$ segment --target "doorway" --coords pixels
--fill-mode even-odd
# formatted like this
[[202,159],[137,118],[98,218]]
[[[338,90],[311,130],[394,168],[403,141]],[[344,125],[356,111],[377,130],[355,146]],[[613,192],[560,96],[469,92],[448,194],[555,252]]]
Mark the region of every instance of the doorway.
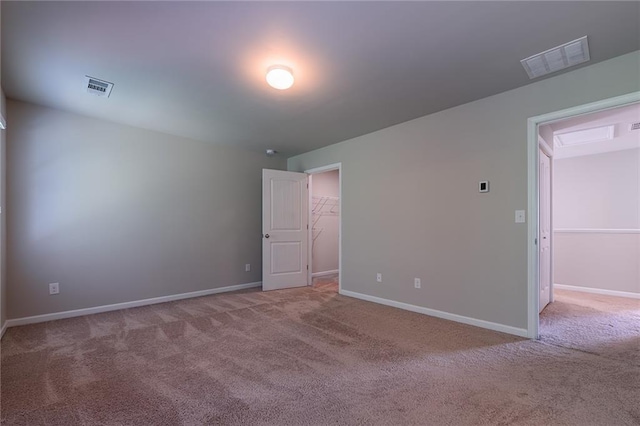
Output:
[[264,169],[262,186],[263,206],[262,218],[263,226],[263,262],[262,287],[264,291],[306,286],[313,286],[322,291],[340,292],[342,288],[342,220],[341,216],[342,202],[342,172],[340,162],[326,166],[308,170],[303,173]]
[[339,287],[339,232],[340,200],[339,169],[311,174],[309,178],[310,214],[309,224],[311,233],[309,237],[310,279],[311,284],[314,288],[337,292]]
[[[529,254],[529,337],[539,338],[540,312],[555,311],[561,303],[554,306],[554,293],[561,294],[564,302],[566,290],[635,298],[640,295],[640,271],[637,263],[638,253],[604,253],[612,244],[603,241],[622,237],[630,240],[629,245],[639,251],[640,229],[640,133],[631,133],[640,118],[640,92],[631,94],[529,119]],[[594,172],[595,162],[609,161],[612,156],[624,157],[636,167],[625,175],[631,186],[623,190],[620,184],[609,185],[608,199],[603,198],[604,182],[613,175],[623,173],[619,166],[608,166],[608,171]],[[606,287],[618,279],[621,270],[627,270],[628,274],[620,289],[599,288],[588,280],[599,276],[599,287]],[[592,164],[581,168],[587,170],[580,178],[576,178],[578,169],[569,170],[569,166],[584,160],[566,160],[570,157],[588,158]],[[620,211],[627,211],[627,222],[605,223],[609,219],[621,217]],[[568,186],[558,187],[558,181],[571,175],[575,181]],[[560,283],[561,279],[582,282],[580,286]],[[579,193],[589,201],[579,203],[574,197]],[[626,267],[618,265],[612,268],[612,258],[618,263],[629,263]],[[615,200],[628,203],[628,207],[614,205]],[[567,194],[573,194],[574,199],[569,200]],[[589,244],[584,238],[594,240]]]
[[[540,316],[539,340],[558,346],[605,355],[625,362],[636,358],[637,345],[629,345],[637,336],[637,322],[640,317],[640,158],[640,123],[640,103],[636,103],[564,119],[539,126],[541,147],[548,145],[552,155],[548,157],[542,147],[539,154]],[[552,302],[545,307],[545,288],[551,288]],[[552,175],[545,165],[550,159],[552,164]],[[551,258],[553,266],[550,271],[547,267]],[[553,203],[549,202],[549,193],[553,193]],[[548,278],[552,276],[552,284],[548,285]]]
[[313,288],[325,291],[339,292],[341,288],[341,207],[342,203],[341,194],[341,164],[334,164],[323,167],[316,168],[305,171],[309,176],[309,264],[309,273],[308,282]]

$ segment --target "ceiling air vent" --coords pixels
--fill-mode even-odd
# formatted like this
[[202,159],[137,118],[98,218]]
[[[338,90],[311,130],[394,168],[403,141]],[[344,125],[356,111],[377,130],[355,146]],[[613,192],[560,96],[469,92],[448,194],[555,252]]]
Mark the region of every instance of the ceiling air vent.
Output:
[[571,67],[590,60],[589,50],[587,36],[578,39],[531,56],[520,61],[525,69],[530,79],[538,78],[544,75],[556,72],[566,68]]
[[635,122],[637,123],[631,123],[630,125],[630,129],[628,130],[632,131],[636,130],[640,130],[640,122]]
[[85,84],[87,93],[93,94],[97,96],[105,97],[109,97],[113,87],[113,83],[97,79],[89,76],[85,76]]

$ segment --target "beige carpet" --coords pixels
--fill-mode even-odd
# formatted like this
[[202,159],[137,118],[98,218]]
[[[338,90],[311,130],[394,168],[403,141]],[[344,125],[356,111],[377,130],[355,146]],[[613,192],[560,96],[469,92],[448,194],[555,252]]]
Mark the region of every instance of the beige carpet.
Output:
[[[604,298],[595,301],[564,293],[544,312],[542,341],[531,341],[349,298],[324,289],[306,288],[265,293],[255,291],[213,296],[9,329],[2,342],[1,393],[3,425],[192,425],[215,424],[290,425],[406,425],[640,425],[640,368],[638,364],[638,306],[622,299]],[[612,308],[612,313],[602,312],[602,307]]]
[[312,282],[312,286],[317,289],[330,291],[337,292],[339,291],[339,274],[332,274],[313,278]]
[[[545,309],[541,318],[540,339],[545,342],[620,361],[640,368],[640,300],[636,299],[621,298],[575,292],[571,291],[555,290],[556,301]],[[640,381],[636,384],[640,387]]]

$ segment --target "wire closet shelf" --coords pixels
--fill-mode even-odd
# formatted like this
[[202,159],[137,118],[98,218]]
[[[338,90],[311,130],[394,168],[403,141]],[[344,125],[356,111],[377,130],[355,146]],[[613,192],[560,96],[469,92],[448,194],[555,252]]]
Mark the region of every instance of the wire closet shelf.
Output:
[[322,217],[339,217],[339,197],[325,196],[312,196],[312,221],[313,241],[314,243],[322,232],[324,228],[319,228],[316,226]]

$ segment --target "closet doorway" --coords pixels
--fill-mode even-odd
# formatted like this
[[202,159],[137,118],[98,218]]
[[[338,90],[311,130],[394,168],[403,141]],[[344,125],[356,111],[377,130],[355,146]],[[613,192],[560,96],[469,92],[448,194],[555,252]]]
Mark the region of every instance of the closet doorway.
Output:
[[339,292],[341,285],[340,267],[341,215],[341,175],[340,164],[305,171],[309,174],[309,248],[308,252],[309,260],[309,276],[308,281],[311,286],[321,290]]

